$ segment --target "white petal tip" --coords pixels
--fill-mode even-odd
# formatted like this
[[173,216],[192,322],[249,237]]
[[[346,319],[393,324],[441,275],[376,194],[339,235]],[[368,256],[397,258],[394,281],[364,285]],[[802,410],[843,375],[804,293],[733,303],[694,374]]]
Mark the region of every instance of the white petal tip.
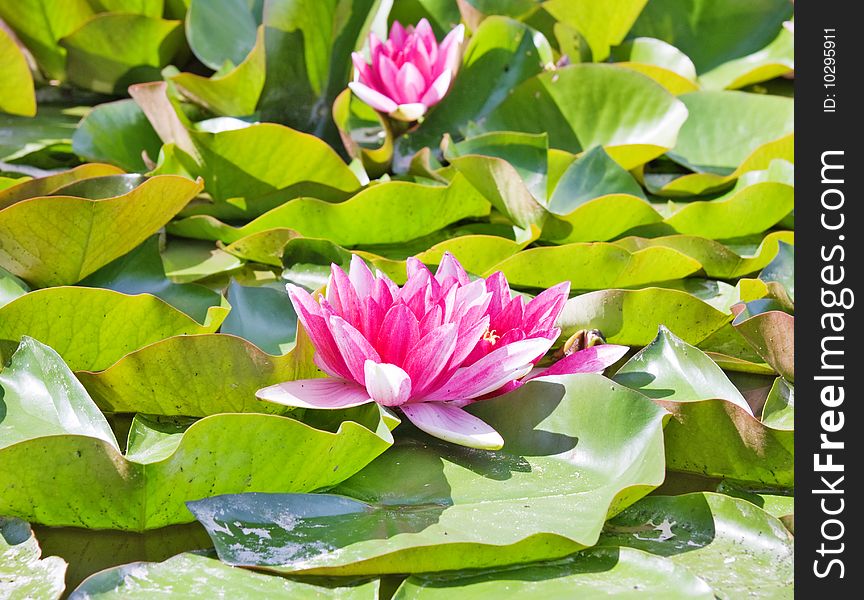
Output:
[[485,422],[458,407],[448,404],[427,402],[401,406],[403,412],[414,425],[431,436],[459,445],[472,448],[486,450],[500,450],[504,445],[504,441],[500,434]]
[[388,116],[401,121],[412,122],[417,120],[425,114],[428,108],[425,104],[419,103],[410,103],[408,104],[401,104],[396,107],[396,109],[390,112]]

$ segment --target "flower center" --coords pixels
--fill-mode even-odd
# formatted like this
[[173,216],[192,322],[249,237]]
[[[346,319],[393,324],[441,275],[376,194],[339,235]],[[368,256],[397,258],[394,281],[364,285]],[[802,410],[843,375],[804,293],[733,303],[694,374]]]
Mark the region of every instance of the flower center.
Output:
[[495,345],[495,344],[500,337],[496,334],[496,330],[488,330],[484,334],[482,339],[489,342],[491,345]]

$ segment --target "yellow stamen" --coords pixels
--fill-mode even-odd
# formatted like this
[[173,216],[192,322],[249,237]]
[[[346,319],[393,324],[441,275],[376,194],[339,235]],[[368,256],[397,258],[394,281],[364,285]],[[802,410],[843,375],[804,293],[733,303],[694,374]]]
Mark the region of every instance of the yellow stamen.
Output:
[[482,339],[488,341],[491,345],[495,345],[500,336],[497,335],[495,330],[488,330],[484,334]]

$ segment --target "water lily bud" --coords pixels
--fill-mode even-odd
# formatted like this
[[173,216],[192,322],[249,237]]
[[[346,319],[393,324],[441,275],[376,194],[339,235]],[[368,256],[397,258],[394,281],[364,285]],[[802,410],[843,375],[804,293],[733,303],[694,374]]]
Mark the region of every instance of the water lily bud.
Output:
[[394,119],[407,122],[416,121],[443,98],[449,90],[461,60],[461,46],[464,39],[464,28],[461,24],[452,30],[439,44],[427,19],[423,19],[415,26],[404,27],[398,22],[394,22],[387,40],[382,43],[374,33],[370,34],[370,63],[366,62],[360,53],[353,53],[352,57],[355,69],[354,80],[349,86],[356,96],[377,110],[387,114]]

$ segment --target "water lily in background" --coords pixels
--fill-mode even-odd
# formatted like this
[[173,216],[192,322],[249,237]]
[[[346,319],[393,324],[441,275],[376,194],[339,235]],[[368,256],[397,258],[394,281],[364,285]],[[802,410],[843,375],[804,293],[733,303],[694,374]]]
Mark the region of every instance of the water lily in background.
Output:
[[443,98],[449,89],[461,60],[461,46],[464,39],[464,28],[461,24],[452,30],[439,45],[430,24],[425,18],[414,27],[404,27],[398,22],[394,22],[391,28],[389,38],[383,42],[372,32],[369,39],[371,63],[367,63],[362,55],[356,52],[352,56],[355,70],[354,81],[348,85],[354,93],[367,104],[397,120],[410,122],[418,119]]
[[485,422],[463,410],[463,406],[513,388],[536,375],[601,371],[622,357],[627,347],[604,345],[576,352],[544,371],[534,368],[561,333],[554,325],[567,299],[570,284],[561,284],[526,302],[522,296],[513,296],[502,274],[472,281],[457,260],[447,252],[434,276],[418,259],[407,260],[408,280],[401,288],[381,273],[373,274],[361,258],[353,256],[348,275],[334,264],[325,296],[317,300],[301,288],[288,284],[289,297],[315,348],[315,364],[330,377],[286,382],[257,391],[258,398],[289,406],[322,409],[348,408],[371,402],[398,409],[420,429],[440,439],[475,448],[498,449],[504,444],[500,435]]

